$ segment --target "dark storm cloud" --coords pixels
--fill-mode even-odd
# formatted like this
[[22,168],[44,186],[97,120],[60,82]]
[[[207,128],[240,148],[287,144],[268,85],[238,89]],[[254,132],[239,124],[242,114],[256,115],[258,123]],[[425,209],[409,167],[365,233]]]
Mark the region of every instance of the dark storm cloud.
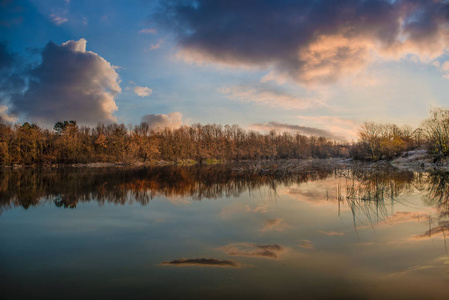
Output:
[[196,266],[217,267],[225,267],[238,268],[241,266],[238,262],[231,260],[224,260],[212,258],[207,258],[189,259],[181,258],[183,259],[178,259],[166,262],[163,262],[160,264],[164,265],[181,266]]
[[15,115],[10,113],[9,108],[11,97],[21,93],[25,86],[25,81],[21,72],[18,67],[20,65],[18,56],[10,51],[9,52],[8,45],[4,42],[0,42],[0,123],[8,123],[12,122],[16,120]]
[[22,88],[23,88],[25,83],[22,77],[18,74],[16,70],[16,66],[18,63],[18,59],[17,55],[9,51],[7,44],[4,42],[0,42],[0,103],[7,101],[11,94],[16,92]]
[[449,43],[448,38],[449,3],[445,1],[417,1],[350,0],[332,1],[319,0],[297,1],[243,0],[239,1],[217,0],[198,0],[196,1],[173,1],[165,2],[156,18],[161,24],[175,33],[181,50],[179,54],[184,60],[196,62],[201,61],[241,66],[268,67],[273,71],[266,79],[285,77],[290,78],[300,83],[327,83],[335,81],[342,75],[360,70],[372,59],[373,53],[391,58],[396,58],[409,54],[433,58],[442,54]]
[[256,123],[251,125],[251,128],[257,130],[265,130],[263,131],[275,130],[279,132],[287,131],[292,132],[298,132],[303,135],[310,136],[315,136],[324,137],[336,140],[343,140],[343,137],[339,137],[328,131],[322,129],[304,126],[298,125],[281,123],[277,122],[269,122],[265,123]]
[[81,39],[77,41],[69,41],[60,45],[56,45],[52,42],[48,43],[42,52],[42,63],[28,72],[29,80],[28,89],[22,94],[15,94],[10,100],[14,114],[24,114],[29,120],[50,124],[60,120],[76,120],[80,123],[93,124],[103,122],[116,121],[112,113],[118,109],[113,98],[121,92],[119,76],[112,65],[96,53],[86,50],[86,40]]

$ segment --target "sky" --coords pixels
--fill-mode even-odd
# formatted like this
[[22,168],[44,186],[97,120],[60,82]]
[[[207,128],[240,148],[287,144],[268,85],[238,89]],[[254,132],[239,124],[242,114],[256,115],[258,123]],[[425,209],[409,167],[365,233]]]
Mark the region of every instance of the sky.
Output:
[[273,129],[350,141],[357,138],[357,130],[363,122],[368,121],[418,127],[432,108],[449,106],[449,2],[445,0],[338,0],[279,1],[257,0],[185,0],[179,1],[135,0],[131,1],[95,0],[0,0],[0,117],[4,122],[21,123],[27,121],[51,128],[56,121],[75,120],[80,124],[95,126],[98,122],[111,123],[138,124],[143,121],[154,127],[168,126],[174,128],[195,123],[237,124],[246,129],[265,131]]

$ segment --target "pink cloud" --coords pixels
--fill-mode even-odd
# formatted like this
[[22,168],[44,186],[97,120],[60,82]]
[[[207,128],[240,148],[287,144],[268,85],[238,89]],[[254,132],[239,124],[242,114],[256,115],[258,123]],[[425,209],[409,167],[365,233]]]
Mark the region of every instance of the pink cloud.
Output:
[[143,29],[139,31],[139,33],[146,34],[157,34],[157,29],[151,28],[147,28],[149,29]]
[[277,259],[280,255],[286,251],[286,249],[278,244],[268,245],[260,245],[252,243],[232,243],[225,246],[218,248],[226,253],[231,256],[238,256],[257,257],[262,258]]
[[428,213],[422,212],[396,212],[396,213],[392,215],[387,217],[382,221],[378,223],[379,225],[386,224],[390,224],[390,225],[403,223],[414,222],[419,222],[426,221],[430,218],[429,217]]
[[442,239],[446,239],[449,233],[449,221],[440,222],[440,223],[441,224],[428,230],[423,234],[413,236],[408,239],[410,241],[416,241],[428,239],[433,238]]
[[245,86],[234,86],[232,87],[225,87],[220,90],[221,93],[231,99],[243,102],[250,102],[284,109],[288,110],[295,109],[303,110],[312,107],[321,106],[322,102],[316,97],[300,97],[281,91],[269,88]]
[[310,240],[304,240],[298,245],[302,248],[314,250],[315,248],[313,244]]
[[319,233],[330,236],[343,236],[344,234],[343,232],[327,231],[318,231]]
[[271,231],[283,231],[292,227],[286,223],[283,219],[279,218],[276,219],[268,220],[264,222],[264,226],[261,230],[262,232]]

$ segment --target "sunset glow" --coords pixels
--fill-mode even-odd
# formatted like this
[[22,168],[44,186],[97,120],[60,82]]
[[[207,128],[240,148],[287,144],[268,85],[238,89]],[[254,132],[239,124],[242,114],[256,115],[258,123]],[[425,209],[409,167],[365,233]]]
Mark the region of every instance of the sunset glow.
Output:
[[1,76],[0,115],[3,120],[21,123],[28,120],[50,128],[56,121],[72,119],[84,125],[113,122],[135,125],[152,115],[169,121],[175,114],[177,124],[188,125],[195,123],[237,124],[248,129],[266,130],[267,124],[283,124],[283,128],[267,125],[280,131],[295,127],[325,132],[327,136],[355,140],[357,127],[365,121],[385,122],[418,127],[432,107],[448,106],[448,17],[449,4],[445,1],[366,1],[356,0],[334,1],[126,1],[2,0],[0,6],[0,72]]

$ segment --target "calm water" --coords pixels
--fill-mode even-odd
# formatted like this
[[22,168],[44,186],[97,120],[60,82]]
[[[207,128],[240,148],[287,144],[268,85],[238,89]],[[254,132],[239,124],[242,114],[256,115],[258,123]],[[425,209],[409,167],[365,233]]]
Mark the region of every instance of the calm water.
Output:
[[0,286],[2,299],[316,299],[447,299],[449,288],[449,259],[446,237],[449,233],[449,175],[390,171],[362,171],[307,168],[299,175],[276,178],[241,175],[223,166],[204,167],[172,167],[140,169],[88,169],[0,170]]

